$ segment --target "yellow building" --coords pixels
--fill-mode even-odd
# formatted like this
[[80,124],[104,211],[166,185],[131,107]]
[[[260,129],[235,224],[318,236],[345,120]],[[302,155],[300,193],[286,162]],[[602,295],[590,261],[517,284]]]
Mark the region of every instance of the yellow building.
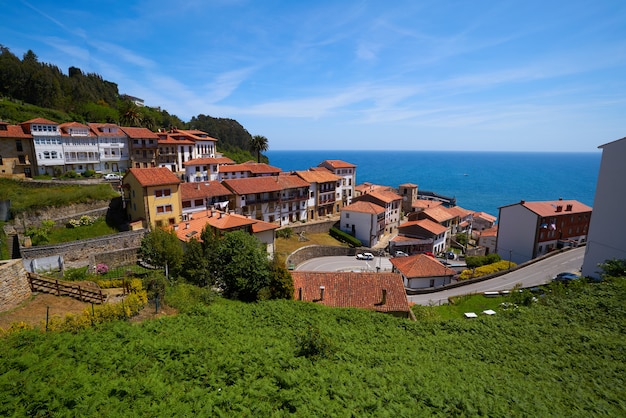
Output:
[[168,169],[162,168],[130,168],[123,178],[124,201],[131,222],[141,220],[144,227],[163,227],[180,223],[182,216],[182,208],[180,192],[180,181],[177,176]]

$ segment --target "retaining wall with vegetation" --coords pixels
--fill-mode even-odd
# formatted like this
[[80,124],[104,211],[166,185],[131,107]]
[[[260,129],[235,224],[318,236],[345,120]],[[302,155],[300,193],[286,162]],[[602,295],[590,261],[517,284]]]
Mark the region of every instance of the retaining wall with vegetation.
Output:
[[29,284],[26,271],[23,266],[21,258],[16,260],[0,261],[0,312],[9,310],[15,307],[30,297],[32,293]]
[[302,232],[311,234],[322,233],[328,233],[331,227],[332,227],[337,223],[337,219],[332,219],[324,221],[312,221],[304,223],[298,224],[291,224],[286,226],[278,229],[291,228],[294,234],[298,234]]
[[105,216],[110,208],[112,201],[97,201],[89,203],[74,204],[61,207],[50,207],[42,208],[27,212],[23,212],[15,215],[13,222],[14,226],[19,232],[23,232],[27,228],[32,226],[37,227],[41,225],[42,221],[47,220],[53,220],[57,224],[66,224],[70,219],[79,218],[83,215],[98,216]]

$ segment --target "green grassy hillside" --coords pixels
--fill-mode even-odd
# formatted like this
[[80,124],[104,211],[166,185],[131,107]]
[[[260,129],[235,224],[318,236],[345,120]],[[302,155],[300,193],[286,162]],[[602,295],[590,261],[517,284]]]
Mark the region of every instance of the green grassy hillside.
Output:
[[8,336],[0,346],[0,415],[5,416],[290,416],[414,417],[419,416],[580,416],[623,416],[626,409],[625,373],[626,279],[555,289],[535,304],[471,320],[456,319],[412,322],[366,311],[330,308],[294,301],[275,301],[247,304],[219,299],[209,306],[186,307],[190,313],[136,324],[118,322],[72,334],[25,332]]

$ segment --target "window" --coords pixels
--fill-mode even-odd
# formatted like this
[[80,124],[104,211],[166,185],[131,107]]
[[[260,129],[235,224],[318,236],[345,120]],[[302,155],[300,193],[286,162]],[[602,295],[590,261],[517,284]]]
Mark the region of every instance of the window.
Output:
[[191,201],[187,200],[182,202],[182,207],[185,208],[191,208]]
[[195,200],[194,201],[194,206],[203,206],[204,204],[204,200],[202,199],[197,199]]
[[2,156],[0,156],[0,165],[4,165],[3,162]]
[[169,189],[157,189],[159,190],[155,190],[155,197],[158,198],[165,197],[169,197],[171,194],[171,190]]
[[346,213],[346,219],[349,219],[350,217],[350,213]]
[[[20,164],[26,164],[26,157],[23,155],[19,155],[18,158]],[[2,164],[1,160],[1,156],[0,159],[0,165]]]
[[16,148],[17,152],[23,152],[23,146],[21,140],[16,140]]
[[160,206],[157,206],[157,213],[161,214],[164,213],[171,213],[173,210],[172,205],[164,205]]

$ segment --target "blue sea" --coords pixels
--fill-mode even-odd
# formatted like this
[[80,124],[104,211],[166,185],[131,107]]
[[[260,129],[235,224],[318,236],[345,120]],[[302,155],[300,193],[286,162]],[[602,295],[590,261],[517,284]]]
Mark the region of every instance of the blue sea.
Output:
[[556,200],[560,198],[577,200],[589,206],[593,204],[601,157],[601,152],[579,153],[484,152],[438,151],[276,151],[268,150],[266,154],[271,164],[285,171],[304,170],[316,166],[325,159],[339,159],[356,165],[357,184],[368,182],[395,187],[403,183],[413,183],[418,185],[419,190],[431,191],[457,199],[457,205],[469,210],[485,212],[495,216],[499,215],[498,207],[516,203],[521,200],[532,201]]

